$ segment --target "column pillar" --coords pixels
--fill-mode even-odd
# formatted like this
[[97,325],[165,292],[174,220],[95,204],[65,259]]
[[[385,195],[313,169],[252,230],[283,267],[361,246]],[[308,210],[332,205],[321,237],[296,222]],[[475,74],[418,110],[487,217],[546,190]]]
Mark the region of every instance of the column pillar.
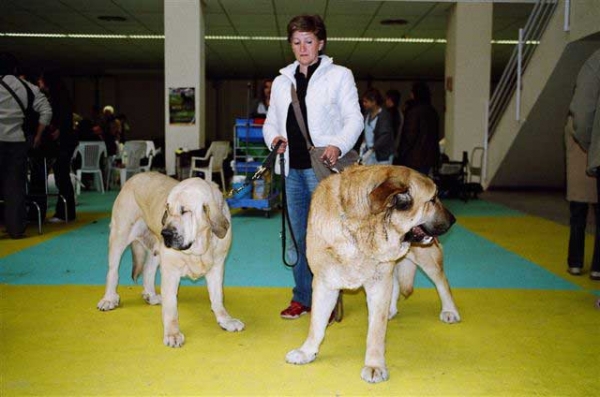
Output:
[[446,142],[445,153],[453,160],[462,160],[462,151],[467,151],[470,155],[472,148],[478,146],[483,146],[487,117],[486,105],[490,97],[492,20],[493,12],[493,2],[477,3],[458,2],[451,9],[448,19],[445,76],[446,100],[445,133]]
[[[205,146],[205,69],[204,46],[204,21],[202,0],[164,0],[165,59],[165,146],[164,150],[166,171],[168,175],[175,175],[175,151],[179,148],[197,149]],[[169,100],[170,89],[186,89],[193,88],[195,116],[192,121],[175,122],[170,118],[171,114]]]

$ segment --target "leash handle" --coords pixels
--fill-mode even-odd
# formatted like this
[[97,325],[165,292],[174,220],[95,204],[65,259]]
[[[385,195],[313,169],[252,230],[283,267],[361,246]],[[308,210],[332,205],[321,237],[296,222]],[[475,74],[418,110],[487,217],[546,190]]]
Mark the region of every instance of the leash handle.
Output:
[[[284,141],[279,140],[273,149],[253,175],[250,180],[253,181],[261,178],[267,170],[273,168],[274,163],[277,153],[277,151],[283,142]],[[246,182],[238,188],[232,189],[227,193],[227,197],[229,198],[240,192],[250,185],[250,182]]]

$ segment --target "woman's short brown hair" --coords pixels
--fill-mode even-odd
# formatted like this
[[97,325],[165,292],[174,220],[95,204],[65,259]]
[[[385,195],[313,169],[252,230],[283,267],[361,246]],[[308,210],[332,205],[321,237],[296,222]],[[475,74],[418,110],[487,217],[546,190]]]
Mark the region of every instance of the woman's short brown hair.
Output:
[[323,49],[319,52],[322,53],[323,51],[327,40],[327,36],[326,29],[324,22],[319,15],[300,15],[291,19],[287,26],[288,38],[288,42],[292,43],[291,42],[294,32],[309,32],[314,34],[319,40],[324,42]]

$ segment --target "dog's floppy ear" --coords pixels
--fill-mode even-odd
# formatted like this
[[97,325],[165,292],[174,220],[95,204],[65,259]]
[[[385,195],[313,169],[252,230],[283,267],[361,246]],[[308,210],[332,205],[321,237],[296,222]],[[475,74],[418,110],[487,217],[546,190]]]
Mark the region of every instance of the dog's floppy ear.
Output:
[[400,182],[388,179],[378,186],[369,194],[370,210],[372,214],[376,214],[393,207],[402,211],[410,209],[413,203],[413,199],[409,191],[408,186]]
[[224,238],[230,226],[229,222],[220,209],[217,204],[209,204],[203,204],[203,211],[210,223],[212,232],[220,239]]

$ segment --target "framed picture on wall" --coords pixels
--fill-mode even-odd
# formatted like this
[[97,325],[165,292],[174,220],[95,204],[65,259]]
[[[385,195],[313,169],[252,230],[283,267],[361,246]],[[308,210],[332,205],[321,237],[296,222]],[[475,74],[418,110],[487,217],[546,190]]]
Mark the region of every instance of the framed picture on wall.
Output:
[[195,124],[195,87],[187,87],[185,88],[169,88],[169,124]]

